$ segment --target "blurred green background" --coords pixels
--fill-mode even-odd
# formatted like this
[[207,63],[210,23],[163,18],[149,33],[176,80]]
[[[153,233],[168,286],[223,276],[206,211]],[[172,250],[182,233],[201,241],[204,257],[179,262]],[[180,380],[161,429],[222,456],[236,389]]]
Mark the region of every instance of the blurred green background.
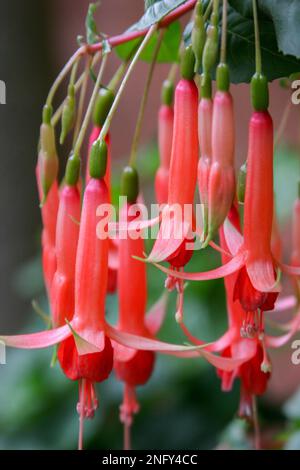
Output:
[[[84,19],[89,1],[55,0],[50,2],[30,0],[2,3],[0,19],[0,78],[7,83],[7,104],[0,107],[1,168],[0,203],[1,212],[0,251],[0,293],[1,297],[0,318],[1,333],[38,331],[44,327],[42,320],[32,312],[31,301],[35,298],[44,310],[48,311],[42,278],[40,258],[40,220],[34,171],[36,159],[36,145],[42,105],[51,82],[76,45],[75,36],[84,32]],[[141,409],[134,422],[132,440],[135,449],[175,449],[250,448],[252,444],[247,424],[235,418],[239,397],[238,382],[231,393],[223,394],[214,369],[201,360],[184,360],[159,355],[151,382],[138,391]],[[0,366],[0,449],[72,449],[77,447],[78,419],[75,409],[78,397],[77,385],[65,379],[58,366],[49,368],[52,351],[21,351],[7,350],[7,366]],[[266,397],[259,400],[259,410],[263,432],[263,442],[266,447],[282,447],[294,449],[300,447],[300,394],[297,390],[300,377],[300,369],[290,363],[290,345],[273,355],[277,365]],[[189,284],[186,290],[185,311],[187,324],[194,334],[208,341],[215,339],[227,328],[223,281]],[[290,245],[290,215],[299,176],[299,153],[298,144],[299,110],[293,110],[289,123],[287,136],[290,145],[281,146],[276,155],[276,196],[281,233],[285,240],[286,256]],[[122,387],[112,374],[107,382],[98,386],[100,407],[94,419],[85,424],[85,445],[94,449],[120,449],[122,445],[122,428],[118,419],[118,408],[122,399]],[[142,63],[137,72],[139,79],[130,84],[113,127],[114,194],[117,198],[119,177],[129,149],[146,69]],[[152,181],[158,160],[156,144],[156,118],[159,100],[159,88],[168,68],[161,65],[155,76],[146,117],[139,160],[143,191],[148,202],[153,201]],[[103,0],[99,19],[108,34],[120,33],[139,16],[143,8],[141,0]],[[242,163],[246,154],[249,92],[247,87],[242,85],[233,89],[238,116],[237,159]],[[175,294],[170,294],[166,321],[159,338],[173,342],[183,342],[184,338],[174,320]],[[219,256],[210,249],[202,253],[196,253],[187,269],[196,271],[214,267],[219,263]],[[148,266],[149,294],[149,307],[159,298],[163,290],[164,276]],[[288,95],[274,83],[271,103],[276,126],[280,119]],[[118,308],[116,296],[109,296],[107,309],[109,319],[115,320]],[[115,69],[117,61],[114,57],[107,75]],[[119,15],[113,14],[117,7]]]

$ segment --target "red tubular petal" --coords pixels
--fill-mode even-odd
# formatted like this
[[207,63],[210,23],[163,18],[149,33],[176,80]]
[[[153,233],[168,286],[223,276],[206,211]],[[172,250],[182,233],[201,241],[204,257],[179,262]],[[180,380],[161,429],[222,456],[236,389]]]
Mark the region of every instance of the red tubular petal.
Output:
[[174,124],[172,148],[168,194],[168,204],[180,204],[183,208],[184,204],[193,205],[197,176],[198,154],[198,90],[193,80],[192,81],[181,79],[178,84],[175,91],[174,108]]
[[[245,248],[250,252],[252,260],[258,260],[267,258],[271,256],[271,240],[273,216],[273,126],[272,119],[268,112],[253,112],[249,126],[249,140],[247,162],[247,171],[246,188],[244,210],[244,236]],[[265,278],[261,283],[270,286],[272,274],[269,267],[269,274],[265,273],[261,269],[261,274]],[[253,277],[257,285],[253,285],[259,290],[264,290],[258,288],[259,281],[256,277],[254,272]]]
[[0,336],[0,341],[4,342],[6,346],[23,349],[40,349],[55,345],[59,343],[71,335],[71,332],[68,325],[65,325],[59,328],[36,333],[11,336]]
[[210,271],[197,273],[181,272],[172,270],[158,264],[153,263],[156,267],[166,274],[175,278],[193,281],[202,280],[210,280],[222,278],[234,273],[240,269],[244,265],[245,259],[245,253],[242,252],[227,263],[217,268]]

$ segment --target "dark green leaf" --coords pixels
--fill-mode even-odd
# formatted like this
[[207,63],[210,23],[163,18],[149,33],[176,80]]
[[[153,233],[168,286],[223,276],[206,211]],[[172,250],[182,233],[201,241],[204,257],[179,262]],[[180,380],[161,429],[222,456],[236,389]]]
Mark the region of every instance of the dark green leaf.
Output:
[[87,15],[86,20],[86,29],[87,43],[89,44],[93,44],[99,41],[99,36],[95,19],[94,15],[99,5],[99,2],[95,3],[91,3],[89,6]]
[[[243,16],[230,6],[228,10],[228,32],[227,59],[230,69],[230,78],[233,83],[249,82],[255,70],[255,52],[254,27],[252,17]],[[263,67],[263,71],[267,76],[269,81],[279,78],[288,76],[292,73],[300,70],[300,62],[296,57],[289,55],[285,55],[278,50],[274,26],[271,20],[265,15],[260,17],[260,32]],[[184,34],[185,41],[188,45],[191,41],[191,35],[192,25],[189,23]],[[242,6],[245,14],[247,13],[246,6]]]
[[[179,22],[174,22],[166,29],[162,43],[160,49],[157,60],[158,63],[169,63],[174,62],[178,60],[179,50],[181,38],[181,30]],[[140,40],[141,39],[137,39],[125,44],[123,44],[115,48],[118,55],[124,60],[126,60],[135,47],[136,48]],[[142,53],[140,57],[142,61],[150,62],[152,58],[154,49],[157,42],[158,36],[157,32],[151,39],[146,47]]]
[[[273,22],[276,34],[277,42],[279,50],[285,54],[289,54],[300,58],[300,37],[298,32],[300,19],[300,2],[293,0],[266,0],[258,0],[259,14],[260,17],[266,16]],[[251,0],[245,0],[242,2],[239,0],[228,0],[232,7],[242,15],[252,18],[252,4]]]

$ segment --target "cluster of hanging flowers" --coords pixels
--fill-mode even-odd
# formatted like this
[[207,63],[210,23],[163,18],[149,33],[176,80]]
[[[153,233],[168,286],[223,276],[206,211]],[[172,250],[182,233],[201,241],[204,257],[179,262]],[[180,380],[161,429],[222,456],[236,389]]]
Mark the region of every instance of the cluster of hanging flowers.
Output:
[[[273,122],[268,110],[268,81],[262,72],[258,39],[256,43],[256,70],[251,83],[253,113],[250,119],[247,160],[236,185],[234,104],[230,91],[230,73],[226,60],[226,1],[223,0],[222,38],[220,62],[216,69],[216,92],[212,93],[212,71],[218,58],[218,2],[215,2],[208,27],[204,27],[209,11],[204,14],[201,1],[188,3],[195,7],[192,45],[182,50],[179,82],[175,86],[176,68],[172,69],[162,88],[162,102],[158,115],[158,133],[160,160],[154,183],[156,199],[163,208],[155,219],[143,220],[143,197],[135,164],[141,126],[151,79],[163,37],[163,22],[152,26],[106,86],[102,84],[104,71],[111,48],[120,38],[103,41],[92,46],[84,44],[68,63],[51,89],[43,113],[36,173],[43,226],[42,237],[42,257],[44,278],[51,314],[51,329],[32,334],[0,337],[7,346],[30,349],[55,346],[53,361],[57,360],[66,378],[78,382],[79,449],[83,449],[83,422],[94,416],[99,405],[95,384],[110,379],[112,370],[124,386],[123,402],[120,406],[120,420],[124,424],[125,448],[130,448],[130,427],[139,408],[136,389],[150,380],[155,364],[155,353],[163,353],[185,358],[204,358],[215,367],[224,391],[230,391],[236,378],[240,379],[240,416],[255,420],[255,397],[265,392],[272,370],[268,349],[284,345],[300,327],[299,292],[300,260],[300,200],[295,201],[293,220],[293,247],[290,265],[282,264],[278,243],[274,243],[273,140]],[[121,193],[125,198],[116,227],[116,237],[111,232],[111,171],[112,165],[110,125],[128,80],[142,52],[154,34],[158,36],[142,101],[129,162],[122,174]],[[221,338],[207,344],[189,331],[184,321],[184,281],[211,280],[224,277],[228,319],[228,328]],[[164,286],[168,291],[176,290],[178,295],[175,319],[191,345],[176,345],[157,340],[156,336],[164,320],[167,298],[166,292],[147,313],[147,261],[168,275]],[[209,245],[221,253],[221,266],[208,272],[188,272],[185,268],[193,254],[198,239],[203,250]],[[294,320],[280,326],[285,332],[282,336],[272,337],[265,330],[265,312],[291,307],[296,306]],[[62,119],[61,144],[72,129],[73,141],[63,180],[59,181],[59,160],[57,155],[55,127],[61,115]],[[70,72],[68,94],[61,107],[53,114],[52,98],[60,82]],[[106,317],[106,297],[113,292],[118,296],[118,318],[116,326],[109,324]],[[152,251],[145,257],[143,230],[155,224],[160,226]],[[89,75],[101,58],[101,62],[92,95],[84,116],[83,112]],[[291,278],[295,296],[279,299],[281,270]],[[198,227],[194,204],[197,181],[202,208],[202,226]],[[81,156],[85,134],[92,119],[93,123],[86,159]],[[76,82],[79,63],[83,56],[87,56],[87,66]],[[196,85],[195,73],[200,67],[203,73]],[[254,1],[254,19],[258,38],[257,14]],[[243,217],[238,209],[243,204]],[[79,101],[75,95],[80,90]]]

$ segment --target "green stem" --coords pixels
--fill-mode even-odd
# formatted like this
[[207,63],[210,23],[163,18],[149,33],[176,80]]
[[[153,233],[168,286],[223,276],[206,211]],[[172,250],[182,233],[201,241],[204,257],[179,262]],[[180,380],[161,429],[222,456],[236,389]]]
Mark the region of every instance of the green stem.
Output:
[[91,65],[91,61],[90,57],[87,57],[86,62],[85,70],[83,74],[83,80],[80,95],[77,115],[75,127],[73,137],[73,146],[74,146],[79,134],[80,128],[80,124],[82,119],[83,111],[87,88],[89,77],[89,70]]
[[51,106],[55,94],[59,86],[71,69],[76,61],[80,58],[82,54],[82,50],[78,49],[68,61],[63,68],[55,80],[49,92],[46,103],[49,106]]
[[140,139],[143,121],[150,88],[157,59],[163,38],[165,29],[160,30],[156,46],[154,51],[149,70],[144,90],[142,98],[136,126],[132,144],[129,163],[129,166],[134,166],[137,156],[137,151]]
[[262,65],[261,52],[260,45],[259,26],[258,17],[257,4],[256,0],[252,0],[253,10],[253,15],[255,34],[255,51],[256,71],[257,73],[261,74],[262,70]]
[[218,26],[219,8],[219,0],[213,0],[213,8],[211,24],[215,26]]
[[[63,109],[65,102],[67,98],[66,97],[57,109],[52,118],[51,121],[52,126],[55,127],[58,122],[59,122]],[[75,84],[75,93],[77,93],[83,84],[85,76],[85,72],[83,72]],[[96,53],[93,59],[92,66],[96,64],[102,56],[101,52],[97,52],[99,53]]]
[[221,47],[220,58],[220,62],[225,64],[226,62],[226,52],[227,32],[227,0],[223,0],[222,19],[222,28]]
[[213,5],[213,0],[210,0],[210,2],[206,9],[205,14],[204,12],[203,19],[205,23],[208,19],[211,11],[211,9]]
[[169,73],[167,78],[169,82],[175,83],[176,76],[178,68],[178,63],[173,63],[171,67],[170,68]]
[[122,82],[119,88],[112,106],[104,124],[97,140],[104,140],[105,136],[106,136],[110,126],[112,120],[117,108],[123,92],[129,79],[134,68],[142,52],[157,29],[158,25],[154,23],[148,31],[136,53],[131,63],[130,64]]
[[108,54],[104,54],[102,61],[96,82],[86,113],[75,145],[74,150],[74,155],[79,155],[80,151],[85,135],[94,106],[101,83],[105,68],[107,62]]

